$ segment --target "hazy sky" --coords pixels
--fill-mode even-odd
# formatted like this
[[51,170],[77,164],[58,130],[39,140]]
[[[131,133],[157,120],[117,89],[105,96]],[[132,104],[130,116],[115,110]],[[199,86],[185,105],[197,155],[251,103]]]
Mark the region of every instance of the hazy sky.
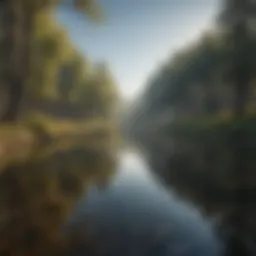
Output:
[[100,3],[105,10],[108,18],[105,24],[98,26],[85,19],[82,15],[78,15],[66,8],[62,8],[59,14],[61,21],[66,25],[75,44],[88,56],[94,61],[103,60],[108,62],[123,95],[130,98],[137,95],[145,85],[150,74],[178,47],[194,39],[212,22],[217,11],[217,0],[101,0]]

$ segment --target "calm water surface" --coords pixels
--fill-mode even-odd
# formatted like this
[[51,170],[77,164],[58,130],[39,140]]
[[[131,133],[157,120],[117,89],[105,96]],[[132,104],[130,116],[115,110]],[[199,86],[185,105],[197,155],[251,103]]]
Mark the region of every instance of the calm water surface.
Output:
[[[78,229],[81,232],[85,232],[85,227],[91,227],[90,234],[93,240],[97,242],[102,252],[100,255],[115,256],[141,256],[145,255],[160,256],[171,255],[176,256],[213,256],[221,255],[219,243],[216,238],[211,225],[192,205],[184,202],[171,193],[166,191],[157,180],[150,172],[148,166],[137,153],[127,152],[120,155],[120,162],[117,174],[112,181],[108,189],[101,191],[93,189],[87,197],[81,199],[78,203],[75,211],[70,220],[68,228],[72,230]],[[86,255],[85,245],[73,250],[69,255]]]

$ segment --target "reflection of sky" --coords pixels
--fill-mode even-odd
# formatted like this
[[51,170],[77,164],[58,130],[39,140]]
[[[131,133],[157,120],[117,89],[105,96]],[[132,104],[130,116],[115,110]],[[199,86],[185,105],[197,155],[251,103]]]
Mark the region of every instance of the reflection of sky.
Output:
[[[100,246],[108,245],[105,250],[110,249],[110,253],[104,254],[113,256],[120,255],[131,255],[135,256],[148,255],[158,255],[165,256],[169,255],[204,256],[214,256],[221,255],[219,245],[214,235],[211,224],[194,208],[189,204],[183,202],[162,187],[162,190],[153,179],[147,171],[147,167],[142,159],[135,153],[128,152],[123,154],[120,160],[119,174],[115,182],[106,190],[101,191],[97,190],[93,190],[78,202],[72,215],[66,226],[67,230],[77,229],[82,232],[88,227],[92,227],[90,236],[94,241],[98,241]],[[69,253],[71,255],[82,255],[85,248],[79,248],[78,254]]]
[[84,22],[84,18],[73,13],[63,7],[59,13],[59,17],[68,28],[74,41],[84,53],[88,53],[93,60],[106,60],[110,65],[120,86],[121,92],[128,97],[134,95],[140,91],[148,76],[158,65],[164,59],[178,46],[185,43],[193,38],[209,24],[213,16],[216,12],[216,0],[99,0],[109,18],[106,23],[98,27],[88,22]]

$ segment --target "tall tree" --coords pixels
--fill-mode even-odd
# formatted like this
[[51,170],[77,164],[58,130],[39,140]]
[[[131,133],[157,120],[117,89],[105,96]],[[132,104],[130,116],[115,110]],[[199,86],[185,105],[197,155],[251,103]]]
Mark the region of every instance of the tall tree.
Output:
[[220,23],[224,29],[224,32],[227,39],[226,41],[230,50],[229,53],[230,66],[229,71],[229,80],[232,84],[235,90],[234,113],[236,117],[240,117],[244,115],[246,103],[250,89],[250,84],[255,72],[254,58],[255,48],[255,35],[251,25],[256,16],[256,5],[255,1],[247,0],[224,0],[223,11],[220,16]]
[[[245,113],[245,109],[252,79],[255,71],[255,67],[253,64],[254,58],[253,49],[253,32],[250,28],[250,23],[256,16],[256,5],[255,1],[245,0],[224,0],[224,9],[221,18],[221,23],[226,31],[227,33],[227,40],[230,50],[230,80],[233,86],[235,94],[234,109],[234,116],[238,121],[242,121]],[[227,249],[227,255],[231,256],[246,255],[244,256],[251,255],[248,246],[248,238],[249,228],[247,220],[251,205],[250,198],[250,189],[248,186],[249,171],[246,162],[246,148],[244,147],[245,135],[243,130],[235,130],[232,135],[233,150],[234,182],[234,200],[236,203],[233,210],[226,220],[227,225],[233,228],[233,231],[229,238]]]
[[[14,121],[17,117],[20,104],[23,97],[27,81],[31,58],[31,47],[32,37],[34,33],[34,26],[37,15],[44,9],[49,9],[49,11],[55,8],[61,1],[51,0],[46,1],[42,0],[38,1],[28,0],[22,0],[18,1],[12,0],[5,0],[0,2],[4,17],[2,25],[5,36],[5,44],[6,50],[5,59],[6,63],[5,76],[5,85],[9,92],[9,101],[5,112],[2,118],[2,121]],[[77,10],[84,11],[94,19],[99,17],[99,10],[93,0],[75,0],[77,1],[72,1],[73,5]]]

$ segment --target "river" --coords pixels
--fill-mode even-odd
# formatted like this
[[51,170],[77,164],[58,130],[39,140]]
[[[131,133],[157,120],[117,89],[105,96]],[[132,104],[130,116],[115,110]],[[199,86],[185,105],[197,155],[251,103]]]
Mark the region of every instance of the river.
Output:
[[[213,256],[221,255],[220,250],[220,245],[215,236],[212,226],[213,224],[209,221],[191,204],[180,199],[174,194],[164,188],[153,175],[143,158],[138,153],[130,152],[121,153],[117,173],[106,190],[100,190],[93,188],[88,195],[79,201],[68,223],[67,228],[69,231],[78,230],[82,233],[90,231],[90,239],[97,242],[98,255],[115,256],[141,256],[145,255],[154,256],[163,256],[167,255],[176,256]],[[72,249],[69,255],[76,256],[88,255],[85,243]]]

